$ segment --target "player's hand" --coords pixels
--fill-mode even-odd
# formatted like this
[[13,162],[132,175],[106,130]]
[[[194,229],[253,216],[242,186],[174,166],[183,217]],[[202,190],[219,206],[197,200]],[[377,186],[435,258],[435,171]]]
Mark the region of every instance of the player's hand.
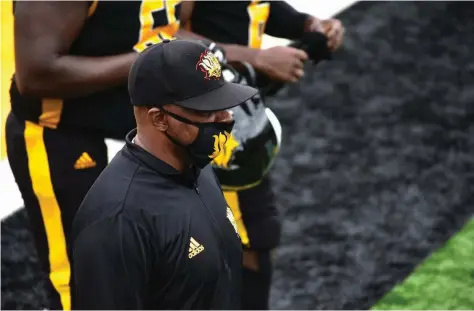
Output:
[[342,43],[345,30],[340,20],[336,19],[328,19],[322,21],[322,26],[323,24],[324,29],[323,33],[328,37],[328,46],[331,51],[333,51],[339,48]]
[[306,52],[302,50],[285,46],[277,46],[271,48],[260,50],[255,61],[255,69],[264,73],[272,79],[287,82],[295,82],[304,76],[304,62],[309,58]]
[[308,17],[305,23],[305,32],[319,32],[324,33],[324,28],[323,24],[321,20],[313,16],[309,16],[311,17]]

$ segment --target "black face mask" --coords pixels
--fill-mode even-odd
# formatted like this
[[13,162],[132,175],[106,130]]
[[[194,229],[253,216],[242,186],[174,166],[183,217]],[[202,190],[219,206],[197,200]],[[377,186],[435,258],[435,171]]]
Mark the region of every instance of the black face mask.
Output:
[[204,123],[194,122],[185,118],[163,109],[162,110],[175,119],[181,122],[195,126],[198,128],[198,134],[195,140],[189,145],[184,145],[165,132],[165,135],[175,144],[185,149],[193,162],[196,166],[202,169],[207,165],[223,150],[233,128],[235,121],[229,123],[213,122]]

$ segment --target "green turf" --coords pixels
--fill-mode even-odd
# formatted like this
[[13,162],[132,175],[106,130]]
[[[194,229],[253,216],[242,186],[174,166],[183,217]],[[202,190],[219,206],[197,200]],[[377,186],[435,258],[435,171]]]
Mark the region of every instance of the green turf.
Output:
[[454,236],[440,249],[433,254],[422,264],[402,283],[397,286],[375,305],[371,310],[392,310],[396,309],[413,310],[470,310],[474,309],[474,219],[472,219],[463,229]]

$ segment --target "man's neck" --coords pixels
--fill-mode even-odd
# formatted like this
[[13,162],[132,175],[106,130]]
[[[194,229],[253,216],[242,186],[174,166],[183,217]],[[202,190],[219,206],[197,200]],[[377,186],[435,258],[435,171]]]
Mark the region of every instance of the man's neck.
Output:
[[174,168],[179,172],[183,172],[186,166],[186,162],[184,159],[184,155],[177,150],[176,146],[169,141],[164,141],[163,139],[159,142],[150,139],[145,135],[137,131],[137,135],[134,137],[133,142],[145,150],[159,159],[163,161]]

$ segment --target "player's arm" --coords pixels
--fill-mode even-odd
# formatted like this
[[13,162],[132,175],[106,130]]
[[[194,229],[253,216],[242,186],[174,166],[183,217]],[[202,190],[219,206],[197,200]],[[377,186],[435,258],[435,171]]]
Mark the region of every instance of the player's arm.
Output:
[[149,277],[153,275],[153,262],[151,255],[156,253],[150,248],[152,244],[143,229],[125,216],[119,215],[112,218],[103,219],[87,228],[75,239],[73,246],[73,260],[72,309],[77,310],[134,310],[145,309],[144,300],[146,296]]
[[342,43],[344,31],[344,28],[340,20],[336,19],[330,19],[322,20],[316,17],[298,11],[285,1],[270,1],[270,12],[264,32],[272,36],[284,38],[291,40],[297,40],[301,39],[305,32],[318,32],[322,33],[327,37],[329,49],[333,51],[339,47]]
[[[263,50],[235,44],[224,44],[215,42],[218,47],[225,50],[227,62],[247,62],[257,70],[276,80],[288,82],[295,82],[303,76],[303,63],[308,57],[304,51],[292,47],[278,46]],[[181,15],[180,19],[183,26],[190,21],[194,6],[194,1],[183,1],[181,8]],[[177,37],[199,39],[213,41],[197,34],[181,28],[176,35]]]
[[286,2],[284,1],[270,1],[270,11],[265,28],[265,33],[275,37],[285,38],[291,40],[296,40],[300,39],[304,32],[308,30],[308,26],[311,16],[307,14],[299,12]]
[[16,82],[21,93],[26,95],[40,97],[57,97],[64,98],[85,95],[124,83],[127,79],[130,67],[136,57],[135,52],[113,56],[95,57],[85,57],[68,55],[69,49],[83,27],[88,17],[88,3],[84,1],[17,1],[14,14],[15,53],[16,69]]

